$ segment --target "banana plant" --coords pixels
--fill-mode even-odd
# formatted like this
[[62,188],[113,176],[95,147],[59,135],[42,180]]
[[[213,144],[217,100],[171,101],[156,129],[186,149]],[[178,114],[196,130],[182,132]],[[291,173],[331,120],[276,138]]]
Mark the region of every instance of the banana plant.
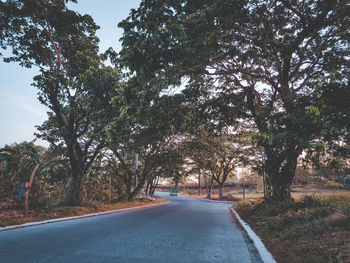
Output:
[[31,175],[30,180],[26,182],[25,203],[25,213],[26,217],[28,215],[29,205],[29,195],[32,184],[35,176],[40,166],[41,167],[42,167],[41,171],[38,172],[45,173],[46,173],[51,170],[49,166],[50,164],[54,162],[61,161],[61,159],[56,159],[49,161],[43,161],[40,157],[39,152],[34,149],[33,151],[29,151],[25,154],[30,158],[26,165],[27,165],[28,169],[29,167],[33,167],[33,169]]
[[5,174],[5,170],[7,170],[8,166],[8,161],[12,159],[12,157],[10,153],[6,151],[2,151],[1,153],[0,151],[0,162],[2,162],[2,167],[1,174],[2,178]]
[[0,161],[3,162],[3,169],[6,169],[8,164],[8,160],[11,160],[12,158],[11,154],[9,152],[5,151],[1,152],[0,153]]

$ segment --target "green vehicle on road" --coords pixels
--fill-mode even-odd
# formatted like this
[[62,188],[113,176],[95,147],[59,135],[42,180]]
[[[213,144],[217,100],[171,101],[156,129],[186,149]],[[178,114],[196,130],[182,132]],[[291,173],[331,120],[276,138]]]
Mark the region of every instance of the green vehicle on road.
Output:
[[178,192],[178,191],[177,187],[171,187],[169,192],[170,194],[170,196],[177,196]]

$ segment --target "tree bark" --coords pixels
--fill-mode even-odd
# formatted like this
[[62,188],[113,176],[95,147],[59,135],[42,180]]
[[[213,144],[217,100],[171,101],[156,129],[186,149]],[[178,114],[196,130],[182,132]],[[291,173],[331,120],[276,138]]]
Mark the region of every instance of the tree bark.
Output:
[[149,173],[148,173],[145,171],[144,171],[140,174],[142,175],[137,177],[139,178],[137,186],[134,189],[134,190],[129,193],[128,197],[128,201],[130,201],[134,200],[134,199],[140,191],[144,185],[146,181],[146,179]]
[[207,199],[211,199],[211,197],[212,185],[211,185],[206,188],[207,192],[207,196],[206,197]]
[[159,177],[158,176],[155,178],[153,178],[152,183],[150,187],[149,194],[153,195],[155,192],[156,188],[158,185],[159,181]]
[[74,206],[79,205],[80,203],[81,184],[82,179],[82,175],[80,174],[73,174],[72,176],[72,180],[71,184],[69,200],[69,205]]
[[206,198],[209,199],[211,199],[211,193],[214,179],[211,175],[208,179],[208,176],[204,176],[204,178],[206,189],[207,194]]
[[150,190],[150,184],[151,183],[147,182],[145,192],[147,194],[149,194]]
[[218,183],[219,198],[220,199],[224,198],[223,197],[223,183]]
[[280,153],[278,157],[277,155],[279,153],[268,154],[266,162],[266,172],[267,194],[267,200],[274,202],[287,201],[291,199],[290,187],[291,187],[297,164],[297,159],[300,153],[296,150],[288,149],[285,157],[282,157]]

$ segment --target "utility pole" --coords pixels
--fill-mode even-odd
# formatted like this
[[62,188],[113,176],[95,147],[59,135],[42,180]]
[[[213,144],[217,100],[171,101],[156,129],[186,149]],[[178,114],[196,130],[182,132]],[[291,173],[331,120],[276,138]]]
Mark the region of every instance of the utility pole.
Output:
[[198,180],[198,184],[199,190],[198,191],[200,197],[201,194],[201,171],[199,168]]
[[111,175],[109,175],[109,182],[108,186],[109,192],[108,190],[109,194],[109,204],[111,204],[111,197],[112,193],[111,184]]
[[136,152],[135,157],[135,189],[137,186],[137,176],[138,162],[138,155]]
[[263,184],[264,198],[264,200],[266,196],[266,192],[265,179],[265,166],[266,154],[264,148],[262,148],[262,156],[263,170],[262,174],[263,176]]

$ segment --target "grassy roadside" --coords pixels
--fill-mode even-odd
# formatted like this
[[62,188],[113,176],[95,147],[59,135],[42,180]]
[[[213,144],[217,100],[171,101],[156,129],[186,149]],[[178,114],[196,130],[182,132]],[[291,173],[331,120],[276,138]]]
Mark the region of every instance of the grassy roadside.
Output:
[[158,199],[154,200],[148,199],[142,199],[129,202],[122,202],[111,204],[97,204],[93,206],[84,206],[68,207],[62,206],[51,208],[42,209],[38,210],[38,209],[29,211],[28,217],[23,216],[23,209],[19,210],[12,209],[5,212],[1,211],[0,216],[0,227],[23,224],[25,223],[65,217],[85,215],[85,214],[108,211],[141,206],[146,206],[146,205],[163,203],[169,200],[165,199]]
[[326,197],[320,196],[306,196],[296,201],[285,204],[268,205],[263,203],[261,199],[257,201],[252,205],[250,201],[241,201],[236,203],[233,207],[240,215],[254,230],[261,238],[268,249],[279,263],[318,262],[316,263],[329,262],[337,263],[346,262],[350,262],[350,193],[344,193]]
[[[348,193],[350,189],[341,188],[337,188],[321,185],[314,185],[311,184],[307,185],[292,185],[292,197],[295,199],[299,199],[306,195],[328,196],[335,194],[344,194]],[[242,187],[237,187],[233,188],[231,187],[224,187],[224,200],[226,199],[232,201],[243,200]],[[180,189],[179,192],[181,194],[187,196],[202,198],[206,198],[206,192],[203,188],[200,197],[198,194],[198,189]],[[257,191],[254,189],[245,189],[245,199],[257,199],[263,197],[263,191]],[[212,199],[217,200],[219,199],[217,191],[212,191]]]

